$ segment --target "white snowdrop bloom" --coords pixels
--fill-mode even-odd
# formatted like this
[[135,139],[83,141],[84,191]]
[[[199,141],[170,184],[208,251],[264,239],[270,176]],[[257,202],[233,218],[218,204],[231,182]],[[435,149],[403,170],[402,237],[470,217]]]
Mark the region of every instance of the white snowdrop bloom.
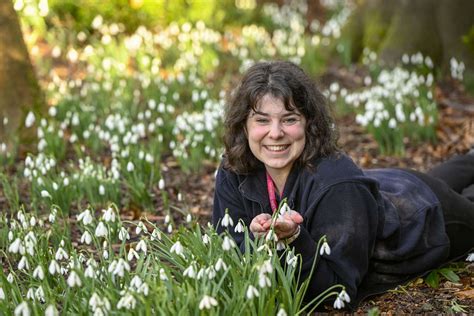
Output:
[[344,288],[339,294],[338,297],[342,299],[341,300],[346,302],[349,303],[351,302],[349,301],[351,301],[349,296],[345,290]]
[[33,272],[33,277],[39,279],[39,280],[43,280],[44,278],[44,271],[42,267],[43,266],[38,265]]
[[40,192],[41,196],[41,197],[46,198],[50,198],[50,199],[52,198],[50,194],[47,190],[43,190]]
[[225,236],[222,245],[222,249],[225,251],[227,251],[234,247],[235,247],[235,243],[232,239],[227,236]]
[[92,223],[93,222],[93,218],[90,210],[88,208],[78,215],[77,219],[80,223],[81,222],[81,220],[84,225],[88,225]]
[[202,237],[202,240],[204,244],[209,244],[210,242],[210,237],[206,234],[205,233]]
[[23,270],[24,269],[29,270],[29,264],[27,258],[24,256],[22,256],[18,264],[18,268],[19,270]]
[[287,254],[286,259],[286,263],[294,268],[296,267],[298,259],[298,257],[294,255],[295,254],[291,251],[290,250]]
[[117,308],[119,309],[124,308],[130,310],[135,308],[136,304],[136,300],[135,298],[131,293],[127,292],[126,292],[124,296],[123,295],[117,304]]
[[36,225],[36,217],[34,216],[33,215],[30,219],[30,226],[33,227]]
[[107,227],[105,225],[102,221],[100,221],[95,230],[95,236],[98,237],[107,237],[108,233]]
[[127,163],[127,167],[126,168],[128,172],[132,172],[135,168],[134,164],[130,161]]
[[7,280],[10,284],[13,283],[14,279],[14,277],[12,273],[10,272],[7,277]]
[[269,274],[273,273],[273,267],[270,259],[266,260],[265,260],[263,264],[261,266],[259,272],[262,274],[268,273]]
[[277,316],[286,316],[288,315],[284,309],[285,308],[280,308],[277,314]]
[[244,231],[244,227],[241,221],[239,221],[234,230],[234,232],[239,233],[243,233]]
[[130,271],[130,266],[124,259],[120,258],[117,263],[115,267],[112,272],[113,275],[117,275],[120,277],[124,277],[125,271]]
[[135,231],[138,236],[142,231],[146,231],[147,233],[147,229],[143,222],[140,221],[137,225],[136,229]]
[[57,261],[53,260],[52,260],[49,265],[48,270],[51,275],[55,275],[55,274],[60,272],[60,267]]
[[55,259],[58,261],[60,261],[64,259],[68,260],[69,256],[65,250],[61,247],[59,247],[55,254]]
[[388,123],[389,128],[393,129],[397,127],[397,124],[395,119],[393,118],[391,118]]
[[58,316],[59,314],[59,313],[54,305],[50,304],[45,310],[45,316]]
[[119,232],[118,236],[121,241],[128,240],[130,239],[130,236],[126,228],[125,227],[121,227]]
[[151,235],[150,239],[153,241],[157,240],[161,240],[161,232],[159,230],[155,229],[154,229]]
[[323,244],[320,249],[320,254],[321,256],[325,254],[329,256],[331,254],[331,250],[328,243],[326,242],[328,241],[324,241]]
[[0,287],[0,300],[5,300],[6,296],[4,291],[2,287]]
[[102,218],[103,218],[105,222],[115,222],[116,220],[116,214],[115,210],[111,207],[110,207],[105,210]]
[[9,231],[8,236],[8,241],[12,241],[14,237],[13,232],[11,231]]
[[109,257],[109,253],[107,249],[104,249],[102,253],[102,257],[105,259],[108,259]]
[[141,278],[137,275],[135,275],[132,279],[130,283],[131,288],[132,287],[135,287],[137,289],[141,286],[143,282],[142,282]]
[[194,263],[191,263],[191,265],[183,271],[183,276],[191,278],[195,278],[196,276],[196,272],[194,267]]
[[225,271],[229,268],[228,267],[225,262],[224,262],[222,258],[219,258],[215,264],[215,266],[214,266],[216,271],[220,271],[221,269]]
[[172,253],[176,253],[176,254],[184,257],[184,249],[182,245],[179,240],[175,242],[170,249],[171,254]]
[[255,297],[259,297],[259,292],[254,286],[250,285],[249,286],[247,289],[246,294],[247,299],[251,300],[252,299]]
[[164,190],[165,188],[165,183],[164,179],[160,179],[158,183],[158,186],[160,190]]
[[93,266],[92,265],[88,265],[84,272],[84,276],[90,278],[94,278],[95,276],[95,271]]
[[206,295],[202,298],[202,299],[199,304],[199,309],[201,310],[206,309],[210,309],[214,306],[218,306],[218,303],[216,299],[210,296]]
[[138,260],[139,258],[139,256],[136,250],[132,248],[130,248],[128,252],[127,259],[128,261],[132,261],[134,258]]
[[34,294],[36,299],[40,301],[41,302],[45,302],[45,294],[42,286],[39,286],[36,290]]
[[259,274],[258,279],[258,285],[262,288],[269,287],[271,286],[271,282],[269,278],[264,274]]
[[212,280],[211,279],[215,278],[216,274],[216,269],[215,271],[214,267],[211,266],[207,268],[206,271],[208,278],[208,279]]
[[164,223],[167,224],[170,222],[170,216],[171,215],[167,214],[164,219]]
[[27,302],[25,301],[23,301],[23,302],[16,306],[15,310],[14,311],[14,315],[17,316],[30,316],[31,313]]
[[191,214],[187,214],[186,218],[186,222],[189,223],[192,221],[192,217]]
[[221,223],[222,227],[228,227],[229,225],[232,226],[234,225],[233,221],[229,214],[228,213],[227,211],[222,219]]
[[160,274],[160,280],[164,281],[168,280],[168,278],[166,274],[166,273],[163,268],[160,268],[159,272]]
[[31,127],[35,122],[35,118],[36,119],[34,114],[30,111],[27,115],[25,119],[25,127],[27,128]]
[[66,177],[65,179],[64,177],[63,184],[64,186],[68,186],[70,182],[69,180],[70,179]]
[[148,296],[149,292],[149,287],[147,283],[143,283],[137,290],[138,293],[142,293],[145,295],[143,296]]
[[92,241],[92,237],[90,233],[86,230],[82,235],[80,241],[82,244],[86,243],[84,244],[90,245]]
[[8,251],[11,253],[18,253],[20,252],[21,242],[20,238],[16,238],[14,242],[9,245]]
[[82,286],[82,282],[80,278],[76,272],[74,271],[72,271],[69,276],[67,280],[67,282],[68,286],[72,288],[77,286],[78,287]]
[[338,296],[334,302],[333,307],[335,309],[340,309],[344,308],[345,305],[343,300]]
[[100,186],[99,184],[98,192],[99,190],[99,195],[103,196],[104,194],[105,196],[105,187],[101,184]]
[[147,246],[145,240],[144,241],[143,239],[139,241],[136,247],[136,251],[142,251],[146,256],[147,250]]
[[473,262],[474,262],[474,253],[470,253],[470,255],[469,253],[466,259],[466,261]]
[[173,229],[173,227],[171,223],[167,226],[167,231],[170,235],[172,233]]

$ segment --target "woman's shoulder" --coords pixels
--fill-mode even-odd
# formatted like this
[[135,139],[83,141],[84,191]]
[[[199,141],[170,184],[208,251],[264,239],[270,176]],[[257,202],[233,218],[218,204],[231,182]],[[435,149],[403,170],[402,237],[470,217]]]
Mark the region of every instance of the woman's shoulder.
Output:
[[315,167],[313,173],[321,177],[326,177],[334,179],[363,176],[363,172],[350,157],[346,154],[342,152],[338,152],[326,157],[320,158],[315,161],[314,165]]

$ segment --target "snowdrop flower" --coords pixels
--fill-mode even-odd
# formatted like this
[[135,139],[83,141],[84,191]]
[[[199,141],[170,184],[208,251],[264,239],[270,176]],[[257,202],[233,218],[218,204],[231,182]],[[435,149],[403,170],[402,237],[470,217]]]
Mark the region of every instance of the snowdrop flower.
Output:
[[222,258],[219,258],[216,263],[215,265],[215,269],[216,271],[220,271],[222,268],[225,272],[228,268],[228,267],[224,261],[223,262]]
[[296,267],[298,259],[298,257],[294,255],[295,254],[291,251],[290,250],[287,254],[286,259],[286,263],[294,268]]
[[344,308],[345,305],[343,300],[338,296],[334,302],[333,307],[335,309],[340,309]]
[[168,278],[166,274],[166,273],[163,268],[160,268],[159,272],[160,274],[160,280],[164,281],[168,280]]
[[27,115],[25,119],[25,127],[28,128],[32,126],[34,124],[35,120],[35,115],[30,111]]
[[206,295],[202,298],[202,299],[199,304],[199,309],[201,310],[206,309],[210,309],[214,306],[218,306],[218,303],[216,299],[210,296]]
[[118,236],[121,241],[128,240],[130,239],[130,236],[126,228],[122,227],[121,226]]
[[10,284],[13,283],[14,279],[14,277],[12,273],[9,273],[7,277],[7,280]]
[[105,259],[108,259],[109,257],[109,255],[108,250],[104,249],[102,253],[102,257]]
[[90,245],[92,241],[92,237],[90,233],[86,230],[82,235],[80,241],[82,244],[86,243],[84,244]]
[[39,280],[43,280],[44,278],[44,272],[43,268],[39,265],[38,265],[33,272],[33,277],[39,279]]
[[320,253],[321,257],[324,253],[325,254],[329,256],[331,254],[331,250],[329,246],[329,245],[326,240],[323,243],[322,247],[321,245]]
[[184,257],[183,253],[184,251],[184,249],[182,245],[179,240],[175,242],[170,249],[171,254],[172,253],[176,253],[176,254]]
[[234,232],[239,233],[243,233],[244,231],[244,227],[241,221],[239,221],[234,230]]
[[18,268],[19,270],[23,270],[24,269],[29,270],[29,264],[27,258],[24,256],[22,256],[18,264]]
[[103,222],[101,220],[95,230],[95,236],[98,237],[107,237],[108,232],[107,228]]
[[2,287],[0,287],[0,300],[5,300],[6,296]]
[[349,301],[351,301],[349,296],[345,290],[344,288],[339,294],[339,298],[341,298],[341,300],[346,302],[349,303],[351,302]]
[[109,207],[104,213],[103,218],[105,222],[115,222],[116,220],[116,213],[112,207]]
[[152,241],[157,240],[161,240],[161,232],[159,230],[155,229],[154,229],[152,233],[150,238]]
[[46,308],[45,312],[45,316],[58,316],[59,314],[55,306],[51,304]]
[[164,219],[164,223],[166,224],[170,223],[170,216],[171,215],[167,214]]
[[52,260],[49,265],[48,270],[51,275],[55,275],[55,274],[60,272],[60,267],[57,261],[53,260]]
[[52,198],[50,194],[47,190],[42,190],[40,194],[41,194],[41,197],[46,198],[50,198],[50,199]]
[[104,194],[105,196],[105,187],[101,184],[100,186],[99,184],[98,192],[99,190],[99,195],[103,196]]
[[142,282],[141,278],[137,275],[135,275],[132,279],[130,283],[131,288],[132,287],[135,287],[137,289],[141,286],[143,282]]
[[147,250],[147,246],[144,240],[143,239],[137,244],[136,249],[137,252],[141,250],[146,256]]
[[235,242],[227,236],[225,236],[222,245],[222,249],[225,251],[227,251],[234,247],[235,247]]
[[15,308],[14,313],[15,316],[30,316],[30,310],[27,302],[25,301],[24,301],[21,303]]
[[170,235],[172,233],[173,229],[173,227],[171,223],[167,226],[167,231]]
[[271,274],[273,271],[273,267],[270,259],[266,260],[265,260],[263,264],[261,266],[259,271],[261,274],[265,274],[266,273]]
[[247,299],[251,300],[252,299],[255,297],[259,297],[259,293],[257,289],[254,286],[250,285],[249,284],[248,290],[247,288],[246,295]]
[[78,215],[77,219],[80,223],[81,222],[81,220],[84,225],[88,225],[92,223],[93,219],[92,214],[91,216],[91,212],[88,208]]
[[271,286],[271,282],[270,280],[265,274],[261,273],[258,278],[258,283],[261,288],[269,287]]
[[44,291],[42,287],[43,286],[39,286],[35,292],[34,291],[35,298],[41,302],[45,303],[45,296]]
[[137,290],[138,293],[143,293],[145,297],[146,296],[149,294],[149,287],[147,283],[143,283]]
[[69,276],[67,280],[67,282],[68,286],[72,288],[78,286],[76,287],[80,287],[82,284],[81,280],[78,275],[75,271],[72,271]]
[[194,268],[194,261],[190,266],[183,271],[183,274],[186,278],[186,276],[190,278],[195,278],[196,276],[196,272]]
[[222,227],[228,227],[229,225],[232,226],[234,225],[233,221],[228,212],[226,212],[221,222]]
[[474,253],[470,253],[470,255],[469,253],[466,259],[466,261],[473,262],[474,262]]
[[287,316],[287,314],[285,310],[283,309],[285,308],[280,308],[277,314],[277,316]]
[[130,161],[127,163],[127,167],[126,168],[128,172],[132,172],[133,171],[135,167],[133,163]]
[[164,190],[165,188],[165,183],[164,179],[160,179],[158,183],[158,186],[160,190]]
[[84,272],[84,276],[89,278],[93,278],[95,277],[95,273],[94,269],[92,265],[88,265]]
[[14,242],[9,246],[8,251],[11,253],[19,253],[21,245],[21,240],[18,238],[16,238]]
[[277,242],[278,240],[278,238],[276,234],[272,228],[267,234],[265,237],[265,240],[268,241],[273,241]]
[[120,258],[112,270],[113,271],[111,271],[111,267],[109,267],[109,272],[113,272],[111,273],[114,275],[118,275],[119,277],[123,277],[125,273],[125,271],[130,271],[130,266],[124,259]]
[[134,258],[138,260],[139,259],[139,255],[138,255],[137,251],[132,248],[130,248],[128,253],[127,258],[128,261],[132,261]]
[[205,233],[202,237],[202,240],[204,244],[209,244],[210,242],[210,237],[206,234]]
[[143,222],[140,221],[137,226],[135,231],[138,236],[142,231],[146,231],[147,233],[147,229]]
[[132,294],[128,292],[124,293],[121,295],[125,294],[125,295],[121,297],[121,298],[117,304],[117,308],[119,309],[124,308],[130,310],[135,308],[136,304],[136,300]]
[[191,214],[187,214],[186,218],[186,222],[189,223],[192,221],[192,217]]
[[56,252],[55,257],[55,259],[58,261],[69,258],[69,256],[65,250],[61,247],[60,246]]

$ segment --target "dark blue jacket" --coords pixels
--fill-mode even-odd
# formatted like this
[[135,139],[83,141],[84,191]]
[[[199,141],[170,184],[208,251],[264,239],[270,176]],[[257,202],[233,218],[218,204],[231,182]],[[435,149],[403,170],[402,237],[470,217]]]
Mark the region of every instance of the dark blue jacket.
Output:
[[[304,219],[300,235],[291,245],[302,257],[302,275],[305,280],[309,274],[316,253],[317,241],[325,234],[331,249],[331,255],[321,257],[311,278],[308,295],[314,297],[333,284],[343,284],[353,300],[353,308],[365,296],[383,291],[439,265],[447,259],[449,252],[449,240],[445,232],[443,215],[438,199],[427,185],[415,176],[401,169],[385,169],[361,170],[344,154],[317,160],[313,171],[301,168],[293,168],[288,177],[282,197],[286,197],[290,208],[300,212]],[[262,168],[250,175],[242,175],[220,168],[217,174],[213,213],[213,223],[215,227],[227,208],[235,224],[240,218],[249,226],[252,219],[260,213],[272,213],[266,186],[265,170],[262,164]],[[229,230],[243,251],[243,234]]]

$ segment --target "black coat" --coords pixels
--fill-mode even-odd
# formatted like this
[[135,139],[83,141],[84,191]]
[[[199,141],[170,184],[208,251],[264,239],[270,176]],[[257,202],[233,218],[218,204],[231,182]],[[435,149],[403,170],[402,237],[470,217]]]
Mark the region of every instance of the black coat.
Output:
[[[291,245],[302,257],[302,280],[307,279],[316,253],[317,241],[326,234],[332,253],[319,258],[308,289],[309,298],[314,297],[333,284],[344,284],[352,300],[351,306],[355,307],[364,297],[386,290],[443,263],[449,255],[449,240],[446,234],[441,206],[437,198],[428,186],[415,176],[401,169],[385,169],[361,170],[344,154],[317,160],[313,171],[301,168],[293,168],[288,177],[282,197],[287,199],[289,207],[299,212],[304,218],[300,235]],[[227,209],[235,224],[240,218],[249,226],[252,219],[260,213],[272,213],[267,191],[265,171],[263,164],[261,169],[250,175],[242,175],[220,168],[217,174],[213,213],[213,223],[219,231],[224,230],[217,225]],[[229,229],[240,248],[244,251],[243,235]]]

